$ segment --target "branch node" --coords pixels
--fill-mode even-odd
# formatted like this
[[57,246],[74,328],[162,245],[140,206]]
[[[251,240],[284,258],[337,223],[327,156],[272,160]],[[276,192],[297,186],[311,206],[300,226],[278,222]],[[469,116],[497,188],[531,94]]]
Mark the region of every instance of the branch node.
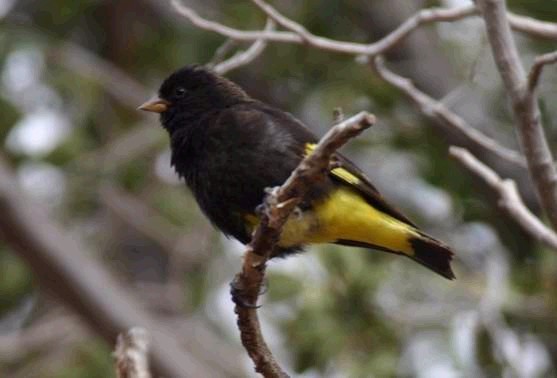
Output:
[[466,149],[453,146],[451,146],[449,150],[450,155],[457,160],[466,168],[481,179],[490,187],[498,193],[499,197],[497,202],[513,220],[514,220],[530,235],[552,249],[557,250],[557,234],[549,228],[526,207],[520,196],[515,182],[510,179],[501,179],[496,172],[479,160]]

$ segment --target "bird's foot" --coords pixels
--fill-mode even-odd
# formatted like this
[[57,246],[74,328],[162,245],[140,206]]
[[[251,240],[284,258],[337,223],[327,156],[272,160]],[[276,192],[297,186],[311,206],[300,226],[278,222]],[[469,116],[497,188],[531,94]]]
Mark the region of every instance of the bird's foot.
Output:
[[[239,307],[253,309],[257,309],[262,306],[255,304],[247,302],[245,298],[245,289],[240,285],[238,281],[238,277],[235,277],[230,284],[230,292],[233,302]],[[264,285],[264,289],[266,292],[266,285]],[[260,291],[259,295],[263,294]]]
[[333,156],[330,161],[329,164],[329,170],[331,171],[338,168],[342,167],[342,165],[340,161],[335,157]]

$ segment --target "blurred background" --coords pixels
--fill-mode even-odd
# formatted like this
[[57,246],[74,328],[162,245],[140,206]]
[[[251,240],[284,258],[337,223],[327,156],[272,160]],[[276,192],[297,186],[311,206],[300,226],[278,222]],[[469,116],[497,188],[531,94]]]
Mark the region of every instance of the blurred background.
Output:
[[[448,145],[461,143],[457,134],[426,119],[399,93],[351,57],[294,45],[270,44],[255,62],[227,74],[253,96],[295,114],[321,136],[332,125],[332,109],[341,106],[347,116],[364,109],[378,115],[379,123],[344,149],[366,172],[383,194],[425,229],[457,250],[456,281],[450,282],[405,259],[358,249],[329,246],[311,248],[306,254],[270,263],[267,292],[262,299],[263,332],[286,370],[303,377],[548,377],[557,375],[557,256],[528,237],[498,207],[494,194],[447,156]],[[165,76],[183,64],[209,62],[225,38],[196,28],[174,11],[169,2],[157,0],[0,0],[0,157],[10,166],[23,193],[48,211],[49,218],[88,246],[90,256],[98,261],[161,323],[172,327],[173,335],[190,354],[225,376],[256,376],[240,343],[228,285],[241,264],[242,246],[217,234],[201,214],[188,191],[169,166],[168,138],[155,116],[134,109],[154,93]],[[113,377],[112,346],[99,336],[51,291],[44,289],[11,245],[0,240],[0,377]],[[512,117],[479,18],[428,26],[414,33],[386,57],[389,66],[502,144],[517,149]],[[274,2],[280,10],[318,35],[364,43],[380,38],[420,8],[434,5],[457,6],[466,1],[349,0]],[[206,17],[243,29],[262,29],[266,17],[248,1],[189,0],[185,3]],[[557,146],[556,69],[545,69],[541,91],[541,107],[550,144]],[[526,173],[492,157],[477,155],[504,176],[516,179],[529,208],[539,211]],[[509,0],[509,6],[515,12],[557,22],[557,1]],[[537,54],[553,50],[556,44],[515,35],[527,68]]]

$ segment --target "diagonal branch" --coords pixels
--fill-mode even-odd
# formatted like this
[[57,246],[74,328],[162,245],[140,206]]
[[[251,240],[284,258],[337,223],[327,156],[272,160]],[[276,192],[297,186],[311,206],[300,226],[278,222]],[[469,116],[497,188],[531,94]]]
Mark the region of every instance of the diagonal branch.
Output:
[[252,0],[252,2],[264,12],[269,18],[273,20],[279,25],[299,35],[304,41],[308,41],[316,37],[311,33],[302,25],[286,17],[276,10],[275,8],[261,0]]
[[275,188],[265,197],[264,208],[260,223],[253,235],[251,243],[247,247],[241,272],[237,274],[232,285],[232,291],[233,299],[236,304],[235,311],[238,317],[238,325],[241,335],[242,342],[255,366],[255,370],[267,377],[288,377],[275,360],[265,341],[261,332],[256,309],[256,304],[264,278],[267,260],[272,256],[284,225],[292,212],[304,199],[307,193],[314,184],[324,178],[329,169],[330,160],[335,151],[349,140],[374,124],[376,117],[366,112],[362,112],[333,127],[321,140],[312,154],[303,160],[281,187]]
[[525,205],[520,197],[514,181],[509,179],[501,179],[494,171],[479,160],[467,150],[459,147],[451,146],[449,152],[451,156],[457,160],[470,171],[479,177],[489,185],[493,190],[497,191],[500,197],[499,205],[508,213],[510,217],[514,220],[530,235],[547,246],[557,251],[557,234],[541,222]]
[[[233,70],[242,66],[251,63],[255,59],[263,52],[267,45],[267,41],[263,39],[258,39],[246,50],[240,53],[236,54],[230,58],[215,65],[213,69],[217,74],[223,75]],[[275,27],[275,23],[272,19],[268,19],[264,29],[264,31],[272,31]]]
[[51,221],[41,207],[28,199],[15,184],[16,179],[0,158],[0,228],[0,240],[5,241],[28,265],[44,286],[62,299],[66,305],[82,316],[89,326],[111,343],[115,341],[118,334],[124,330],[137,326],[146,327],[152,336],[151,353],[155,370],[160,374],[168,377],[191,376],[222,375],[219,371],[197,360],[184,350],[174,338],[168,336],[169,331],[154,319],[106,272],[104,268],[89,256],[87,249],[74,237],[67,234]]
[[536,95],[530,90],[525,72],[519,57],[507,17],[507,8],[504,0],[478,0],[478,4],[485,22],[487,34],[495,61],[512,104],[513,111],[523,151],[526,158],[530,174],[539,199],[554,229],[557,229],[557,172],[552,155],[545,134],[542,123]]
[[201,29],[207,30],[238,41],[252,42],[260,39],[268,41],[290,43],[301,43],[301,38],[294,33],[281,31],[246,31],[233,28],[214,21],[208,20],[202,17],[195,11],[191,8],[185,5],[179,0],[172,0],[171,3],[175,10],[181,15],[186,18],[195,26]]
[[474,145],[478,146],[493,153],[503,159],[522,168],[526,167],[525,159],[520,153],[506,147],[473,127],[458,115],[450,110],[442,103],[437,101],[415,87],[413,83],[408,79],[398,75],[387,68],[381,58],[378,57],[370,61],[370,64],[377,74],[385,81],[398,89],[419,107],[422,113],[435,121],[440,122],[457,130]]

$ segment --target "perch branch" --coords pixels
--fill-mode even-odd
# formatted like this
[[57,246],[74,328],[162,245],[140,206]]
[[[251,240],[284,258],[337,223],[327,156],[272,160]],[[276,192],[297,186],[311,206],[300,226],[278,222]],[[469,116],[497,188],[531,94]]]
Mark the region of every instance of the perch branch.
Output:
[[451,156],[457,160],[471,172],[482,179],[494,190],[499,194],[500,199],[499,204],[508,214],[515,221],[530,235],[547,246],[557,251],[557,234],[541,222],[525,205],[520,197],[514,181],[509,179],[501,179],[494,171],[479,160],[467,150],[462,148],[451,146],[449,151]]
[[256,229],[244,255],[244,261],[241,272],[237,274],[232,285],[233,299],[236,304],[235,311],[238,317],[238,325],[241,335],[242,342],[255,366],[255,370],[267,377],[288,377],[275,360],[265,341],[261,332],[256,309],[257,301],[264,278],[267,260],[272,256],[281,233],[282,228],[291,213],[303,200],[311,186],[323,179],[328,171],[331,158],[335,151],[348,141],[375,123],[375,117],[367,112],[362,112],[337,124],[323,137],[312,154],[303,160],[281,187],[273,189],[266,197],[260,223]]
[[557,172],[552,155],[547,142],[542,123],[536,95],[529,88],[528,81],[517,50],[506,15],[507,13],[506,5],[504,0],[478,0],[478,6],[485,21],[487,35],[493,55],[507,93],[510,98],[522,147],[537,195],[554,229],[557,229]]

